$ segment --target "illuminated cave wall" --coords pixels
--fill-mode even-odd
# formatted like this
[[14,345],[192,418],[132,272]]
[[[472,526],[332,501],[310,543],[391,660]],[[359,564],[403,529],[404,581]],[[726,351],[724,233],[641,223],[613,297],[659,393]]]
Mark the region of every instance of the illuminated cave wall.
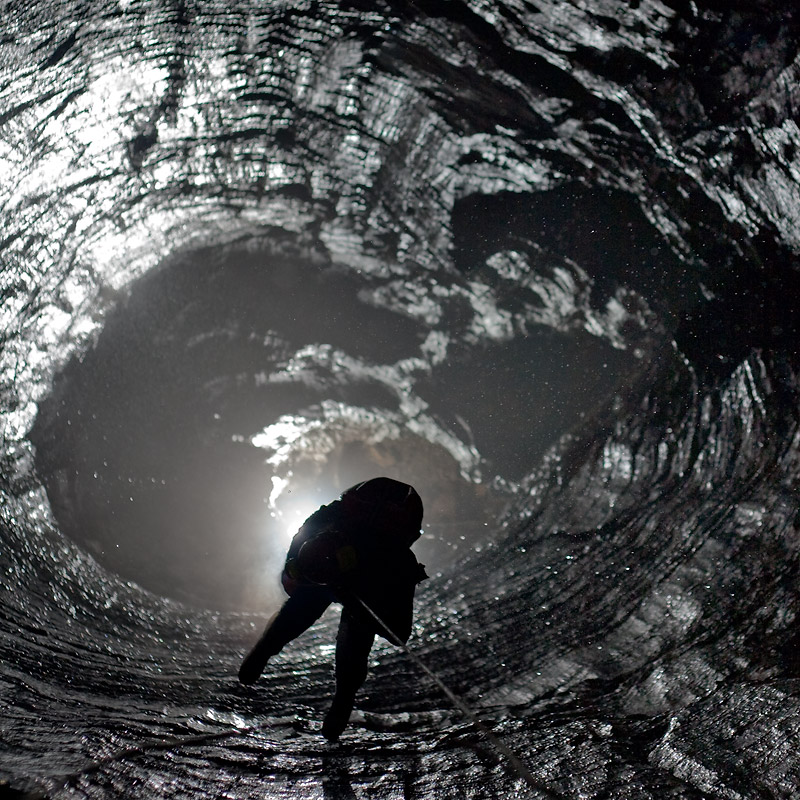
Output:
[[[3,777],[54,796],[315,796],[494,797],[523,790],[524,782],[397,652],[380,647],[344,751],[321,754],[316,730],[330,690],[331,617],[280,658],[257,692],[233,682],[238,658],[280,596],[274,582],[288,530],[308,510],[367,473],[391,473],[419,484],[428,509],[421,552],[435,576],[421,590],[414,647],[532,769],[536,782],[561,796],[791,797],[797,785],[797,462],[796,256],[798,245],[796,11],[777,3],[727,8],[678,3],[576,4],[473,3],[237,5],[126,3],[27,6],[3,17],[0,149],[3,486],[2,526]],[[162,751],[152,744],[199,733],[230,733],[230,738]]]

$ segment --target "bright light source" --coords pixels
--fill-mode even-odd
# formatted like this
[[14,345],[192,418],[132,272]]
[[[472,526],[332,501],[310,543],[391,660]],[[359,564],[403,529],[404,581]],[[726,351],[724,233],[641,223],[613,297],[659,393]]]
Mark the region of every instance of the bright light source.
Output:
[[290,489],[292,473],[285,478],[277,476],[272,477],[273,488],[270,494],[268,505],[271,515],[276,522],[276,526],[287,546],[306,518],[318,508],[318,500],[306,492],[297,492]]

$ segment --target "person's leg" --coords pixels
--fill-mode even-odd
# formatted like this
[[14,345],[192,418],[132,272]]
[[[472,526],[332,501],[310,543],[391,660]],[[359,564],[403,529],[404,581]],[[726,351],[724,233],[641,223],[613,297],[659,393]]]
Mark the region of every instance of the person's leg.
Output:
[[345,608],[342,613],[336,644],[336,664],[335,668],[336,690],[332,704],[323,722],[322,734],[331,741],[337,740],[346,726],[352,712],[356,693],[367,677],[369,655],[375,636],[374,630],[357,616],[352,614]]
[[284,646],[307,630],[324,612],[333,600],[331,593],[323,587],[304,586],[297,588],[270,622],[259,640],[245,658],[238,673],[239,681],[244,684],[253,684],[260,675],[270,657],[278,653]]

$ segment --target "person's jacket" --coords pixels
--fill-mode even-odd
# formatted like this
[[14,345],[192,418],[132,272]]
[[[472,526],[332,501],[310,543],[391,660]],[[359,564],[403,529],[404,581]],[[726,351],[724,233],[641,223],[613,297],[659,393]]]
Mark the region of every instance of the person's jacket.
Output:
[[[317,584],[329,587],[335,597],[354,613],[364,616],[363,602],[382,619],[397,638],[404,641],[410,636],[414,590],[427,576],[409,547],[419,538],[423,504],[413,487],[387,478],[376,478],[348,489],[339,499],[318,509],[303,524],[290,545],[282,578],[287,593],[292,594],[300,585]],[[376,623],[377,632],[384,634]]]

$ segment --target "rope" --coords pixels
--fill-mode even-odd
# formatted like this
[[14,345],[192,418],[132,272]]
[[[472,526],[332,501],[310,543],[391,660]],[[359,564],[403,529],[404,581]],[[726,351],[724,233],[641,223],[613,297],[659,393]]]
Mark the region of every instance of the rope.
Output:
[[[404,651],[436,685],[450,701],[482,734],[485,738],[504,759],[514,772],[539,794],[551,800],[563,800],[562,796],[539,782],[517,754],[485,725],[471,708],[446,685],[437,674],[422,661],[403,641],[398,638],[372,608],[357,595],[351,594],[352,598],[357,601],[378,624],[390,641]],[[159,750],[173,750],[184,746],[203,743],[251,733],[267,727],[266,722],[232,730],[205,733],[186,737],[179,737],[122,749],[108,756],[91,763],[76,771],[60,776],[64,785],[74,785],[78,778],[92,773],[113,762]]]
[[503,756],[516,773],[528,783],[530,787],[551,800],[562,800],[562,796],[540,783],[516,753],[486,726],[477,716],[474,711],[444,683],[438,675],[421,660],[419,656],[410,649],[407,644],[398,638],[372,608],[357,595],[352,595],[357,602],[368,612],[379,625],[391,642],[402,649],[431,679],[453,704],[470,722],[476,726],[497,752]]

